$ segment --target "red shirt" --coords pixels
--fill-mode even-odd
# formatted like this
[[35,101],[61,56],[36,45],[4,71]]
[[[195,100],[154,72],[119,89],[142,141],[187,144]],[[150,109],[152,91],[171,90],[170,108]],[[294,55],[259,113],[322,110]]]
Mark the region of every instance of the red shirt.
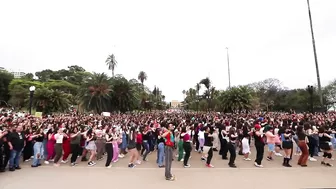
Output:
[[165,139],[165,145],[167,146],[174,147],[174,136],[169,132],[165,137],[166,141]]

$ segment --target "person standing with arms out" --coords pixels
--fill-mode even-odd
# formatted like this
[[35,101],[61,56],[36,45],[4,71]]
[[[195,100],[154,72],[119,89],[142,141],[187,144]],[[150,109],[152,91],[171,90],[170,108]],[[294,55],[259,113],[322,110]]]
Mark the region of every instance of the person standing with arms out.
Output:
[[173,124],[169,124],[168,129],[164,129],[163,133],[160,137],[165,138],[165,176],[166,180],[173,181],[175,180],[175,176],[171,174],[171,169],[173,157],[174,140],[174,136],[172,132],[174,129],[174,128]]
[[21,168],[19,165],[21,154],[26,144],[25,141],[25,136],[23,132],[21,131],[23,130],[22,125],[19,125],[14,132],[9,133],[8,140],[8,144],[10,148],[11,152],[10,153],[9,167],[9,171],[13,171],[21,169]]
[[253,164],[257,167],[264,167],[261,164],[263,158],[264,152],[264,147],[265,143],[263,139],[263,133],[261,131],[261,126],[258,124],[256,124],[253,132],[254,142],[255,140],[256,156],[255,164]]

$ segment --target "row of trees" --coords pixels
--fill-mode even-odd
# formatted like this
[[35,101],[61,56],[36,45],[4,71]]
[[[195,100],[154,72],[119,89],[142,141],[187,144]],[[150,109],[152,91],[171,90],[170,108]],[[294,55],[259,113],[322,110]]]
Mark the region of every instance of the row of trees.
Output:
[[117,64],[114,55],[110,55],[106,62],[108,69],[112,70],[112,77],[108,77],[105,73],[92,73],[79,66],[69,66],[68,68],[55,71],[47,69],[35,73],[36,78],[31,72],[27,74],[23,77],[18,79],[14,79],[12,74],[5,71],[0,71],[0,104],[6,102],[16,108],[27,108],[29,100],[29,86],[36,86],[32,106],[37,111],[41,111],[45,113],[56,112],[63,112],[68,111],[72,107],[80,110],[100,113],[105,111],[110,112],[123,112],[136,110],[157,109],[164,109],[168,106],[165,102],[165,97],[157,86],[151,91],[144,83],[147,79],[147,74],[143,71],[140,72],[137,78],[129,80],[121,75],[113,75]]
[[[284,111],[288,111],[292,110],[299,111],[315,111],[326,107],[320,107],[319,102],[319,98],[315,87],[310,87],[298,89],[289,89],[283,86],[279,80],[272,78],[242,86],[237,86],[229,88],[225,90],[217,90],[212,84],[209,78],[204,78],[193,87],[182,91],[185,98],[183,104],[185,109],[205,111],[209,110],[231,112],[246,110]],[[336,79],[323,88],[323,100],[326,105],[330,105],[336,103]],[[204,93],[200,95],[200,91],[202,87],[205,89]]]

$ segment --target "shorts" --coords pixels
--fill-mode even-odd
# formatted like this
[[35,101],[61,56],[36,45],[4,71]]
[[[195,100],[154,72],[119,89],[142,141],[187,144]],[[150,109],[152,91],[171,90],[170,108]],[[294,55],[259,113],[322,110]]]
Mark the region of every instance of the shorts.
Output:
[[282,145],[283,149],[292,149],[293,147],[293,142],[291,141],[283,141]]
[[324,142],[319,144],[320,149],[324,151],[328,151],[331,150],[331,146],[327,143],[329,142]]
[[269,153],[270,152],[274,152],[275,150],[275,144],[267,144],[268,148]]

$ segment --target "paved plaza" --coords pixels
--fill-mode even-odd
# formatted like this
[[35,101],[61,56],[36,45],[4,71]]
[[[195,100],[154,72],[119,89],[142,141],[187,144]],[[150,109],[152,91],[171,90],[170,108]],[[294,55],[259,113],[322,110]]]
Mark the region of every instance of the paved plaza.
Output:
[[[124,187],[122,188],[143,187],[149,189],[153,188],[168,189],[175,189],[198,188],[203,189],[208,186],[212,187],[231,188],[275,188],[285,189],[296,188],[317,188],[336,187],[335,177],[336,171],[335,167],[325,167],[320,165],[320,161],[314,162],[308,162],[308,167],[304,168],[297,166],[296,163],[298,156],[294,156],[293,164],[292,168],[281,167],[282,157],[275,157],[275,160],[270,162],[266,160],[263,161],[264,168],[257,168],[253,166],[253,161],[243,161],[241,156],[237,156],[236,164],[239,167],[235,169],[227,167],[227,160],[222,160],[216,152],[212,162],[215,168],[206,168],[200,160],[200,154],[194,152],[190,161],[192,168],[183,168],[181,162],[173,161],[173,172],[176,176],[177,180],[173,182],[164,180],[164,169],[156,167],[155,160],[156,153],[149,154],[149,161],[142,164],[133,169],[127,168],[128,158],[122,159],[118,162],[113,164],[111,169],[104,168],[105,160],[99,161],[95,167],[87,167],[86,163],[82,162],[77,167],[71,167],[67,164],[63,164],[59,167],[55,167],[51,165],[43,165],[38,168],[30,168],[30,162],[26,162],[22,164],[22,169],[14,172],[0,173],[0,189],[16,189],[20,188],[31,189],[42,187],[47,187],[48,189],[71,188],[95,188],[110,187],[115,188]],[[286,180],[287,186],[281,183]],[[254,159],[255,153],[250,156]]]

